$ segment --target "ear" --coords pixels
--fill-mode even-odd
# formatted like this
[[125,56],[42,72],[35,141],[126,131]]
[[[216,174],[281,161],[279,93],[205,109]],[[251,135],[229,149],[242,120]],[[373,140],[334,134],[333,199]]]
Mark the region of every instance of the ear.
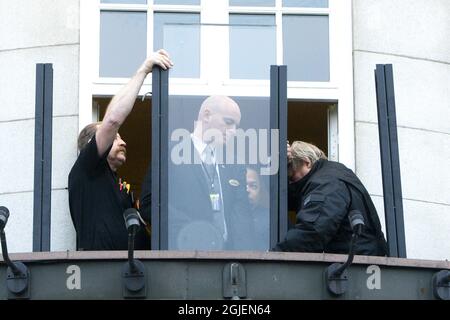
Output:
[[304,159],[306,160],[303,160],[307,168],[310,169],[312,168],[312,164],[310,160],[308,159]]
[[205,122],[209,122],[211,117],[211,111],[209,109],[205,109],[204,111],[203,118]]

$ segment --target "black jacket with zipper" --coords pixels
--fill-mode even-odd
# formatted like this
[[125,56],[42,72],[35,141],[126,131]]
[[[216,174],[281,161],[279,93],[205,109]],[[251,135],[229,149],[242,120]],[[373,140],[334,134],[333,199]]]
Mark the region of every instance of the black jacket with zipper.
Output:
[[369,194],[357,176],[349,169],[339,163],[322,159],[316,162],[309,173],[298,181],[289,185],[289,209],[297,211],[296,225],[288,231],[285,240],[276,245],[273,251],[322,252],[348,254],[352,231],[348,217],[348,213],[352,210],[359,210],[363,215],[365,224],[362,233],[355,242],[355,254],[364,255],[385,256],[387,252],[387,247],[378,216]]

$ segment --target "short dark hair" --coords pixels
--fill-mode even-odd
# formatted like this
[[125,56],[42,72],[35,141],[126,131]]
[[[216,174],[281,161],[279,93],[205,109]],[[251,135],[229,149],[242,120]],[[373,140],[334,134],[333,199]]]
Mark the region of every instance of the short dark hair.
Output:
[[89,142],[94,136],[96,132],[98,127],[101,123],[102,122],[95,122],[97,123],[92,123],[86,126],[80,133],[78,137],[78,143],[77,141],[78,146],[78,150],[81,151]]

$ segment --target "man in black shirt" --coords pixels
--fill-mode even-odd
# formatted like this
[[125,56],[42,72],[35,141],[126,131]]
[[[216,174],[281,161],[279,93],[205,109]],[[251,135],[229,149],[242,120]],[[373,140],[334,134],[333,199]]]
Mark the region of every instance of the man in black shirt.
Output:
[[[77,234],[77,250],[126,250],[128,245],[127,238],[127,232],[123,217],[124,210],[132,206],[131,200],[127,191],[120,187],[115,171],[126,162],[126,144],[118,133],[120,127],[131,111],[137,96],[146,76],[151,72],[153,67],[157,65],[164,69],[170,68],[172,64],[166,51],[161,49],[147,58],[127,84],[117,93],[111,101],[102,122],[91,124],[85,127],[80,133],[78,140],[79,155],[69,175],[68,181],[69,201],[71,215]],[[149,246],[141,242],[144,235],[142,229],[136,239],[136,249],[144,249]]]
[[348,253],[352,230],[347,214],[354,209],[360,211],[364,217],[365,225],[362,233],[355,242],[355,254],[383,256],[387,254],[387,247],[376,210],[366,189],[354,173],[343,165],[339,163],[327,160],[323,152],[315,146],[301,141],[293,142],[292,149],[288,144],[289,174],[290,185],[289,183],[288,199],[289,209],[297,211],[297,218],[295,227],[289,230],[285,240],[277,244],[275,251],[321,252],[338,253],[344,254]]

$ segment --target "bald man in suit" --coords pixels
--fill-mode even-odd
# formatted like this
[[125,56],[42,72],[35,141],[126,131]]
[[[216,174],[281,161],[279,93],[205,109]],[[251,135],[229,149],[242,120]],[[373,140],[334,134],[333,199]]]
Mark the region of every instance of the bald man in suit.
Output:
[[[219,158],[224,146],[234,137],[241,118],[240,108],[234,100],[226,96],[210,96],[204,100],[200,108],[193,132],[189,134],[181,144],[190,148],[188,152],[191,156],[185,163],[177,163],[173,159],[169,159],[168,243],[169,249],[184,250],[250,250],[255,248],[252,223],[249,215],[250,209],[246,189],[246,174],[245,167],[241,165],[221,163]],[[150,207],[151,170],[148,170],[143,186],[141,205],[141,211],[143,215],[150,216]],[[173,145],[168,152],[172,155]]]

